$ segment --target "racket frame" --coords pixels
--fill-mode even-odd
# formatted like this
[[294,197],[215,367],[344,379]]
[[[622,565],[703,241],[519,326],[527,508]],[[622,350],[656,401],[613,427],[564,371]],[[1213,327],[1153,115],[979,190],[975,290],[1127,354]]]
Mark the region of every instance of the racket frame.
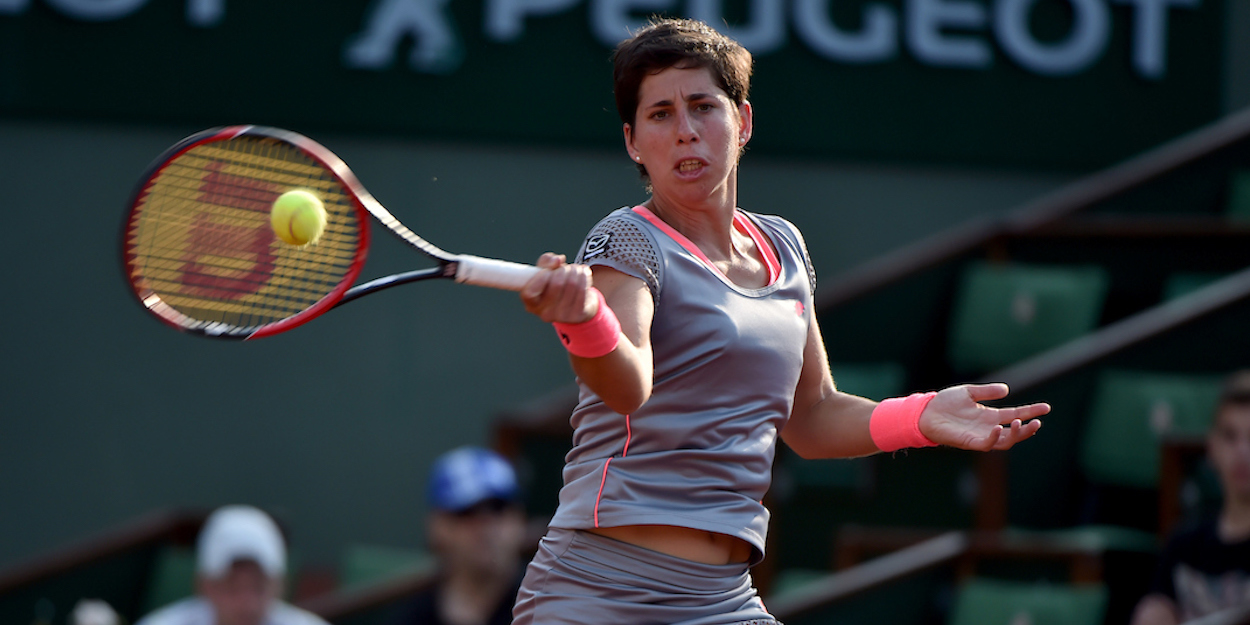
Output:
[[[336,306],[350,289],[362,272],[371,240],[369,211],[359,194],[364,188],[343,161],[327,149],[299,134],[275,128],[250,125],[236,125],[208,129],[189,136],[167,149],[148,166],[131,196],[127,217],[123,226],[123,269],[131,288],[141,305],[163,322],[179,331],[208,337],[246,340],[274,335],[298,327]],[[195,319],[184,314],[169,304],[154,290],[141,284],[136,254],[129,242],[130,231],[134,227],[139,205],[147,195],[152,184],[169,165],[194,148],[216,142],[237,138],[244,135],[275,139],[295,147],[326,170],[345,191],[352,204],[358,226],[358,239],[354,256],[343,278],[329,293],[307,308],[291,316],[270,323],[253,326],[243,326]]]
[[[196,133],[170,147],[149,165],[132,195],[122,237],[124,272],[133,292],[144,307],[162,321],[180,331],[216,338],[250,339],[267,337],[298,327],[331,309],[367,294],[416,281],[440,278],[453,279],[460,283],[517,291],[539,270],[533,266],[464,254],[451,254],[426,241],[403,224],[368,192],[341,158],[315,141],[298,133],[277,128],[252,125],[237,125],[213,128]],[[356,253],[345,275],[331,292],[309,307],[289,317],[262,325],[242,327],[220,322],[196,320],[184,314],[166,302],[153,290],[138,284],[136,256],[129,244],[129,236],[135,221],[138,206],[159,174],[178,158],[195,147],[213,142],[233,139],[245,135],[273,139],[295,147],[330,173],[352,203],[359,229]],[[438,263],[435,267],[389,275],[353,286],[363,269],[371,239],[368,215],[374,218],[400,240]]]

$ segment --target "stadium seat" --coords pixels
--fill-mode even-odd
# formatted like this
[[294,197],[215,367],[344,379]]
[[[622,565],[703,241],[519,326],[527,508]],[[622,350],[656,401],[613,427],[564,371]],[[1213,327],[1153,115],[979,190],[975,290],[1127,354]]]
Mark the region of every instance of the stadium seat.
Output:
[[342,587],[350,588],[372,584],[408,574],[413,574],[430,570],[435,565],[434,556],[422,550],[372,545],[350,545],[345,551],[340,581]]
[[1250,222],[1250,170],[1239,170],[1233,172],[1230,177],[1229,194],[1226,209],[1226,215],[1230,221],[1241,223]]
[[1173,435],[1200,436],[1208,427],[1217,403],[1222,380],[1221,376],[1109,370],[1101,373],[1087,420],[1081,452],[1082,469],[1092,483],[1142,488],[1154,488],[1158,482],[1161,437]]
[[1165,301],[1179,298],[1198,290],[1230,274],[1227,273],[1204,272],[1180,272],[1169,276],[1165,282],[1162,296]]
[[841,391],[879,401],[889,397],[896,397],[905,393],[906,377],[905,367],[896,362],[858,363],[834,362],[829,365],[837,388]]
[[1094,329],[1098,322],[1108,286],[1106,271],[1096,266],[1069,266],[975,263],[971,264],[964,270],[952,314],[949,355],[952,366],[958,373],[986,372],[1009,365],[1078,337]]
[[1012,582],[973,577],[961,586],[949,621],[950,625],[1101,625],[1108,604],[1108,591],[1102,584],[1070,585]]
[[808,588],[814,582],[824,579],[830,575],[830,571],[824,570],[801,568],[780,569],[774,576],[768,599],[772,600]]
[[147,614],[159,608],[194,594],[195,558],[194,548],[174,545],[159,548],[154,561],[144,594],[143,613]]

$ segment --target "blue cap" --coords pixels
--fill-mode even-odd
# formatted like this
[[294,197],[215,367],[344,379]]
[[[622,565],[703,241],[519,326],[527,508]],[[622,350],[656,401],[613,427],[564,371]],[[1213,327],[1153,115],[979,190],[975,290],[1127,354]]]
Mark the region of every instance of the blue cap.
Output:
[[431,473],[428,491],[429,504],[436,509],[452,512],[462,511],[488,500],[495,499],[512,502],[517,494],[517,483],[515,473],[508,461],[495,452],[479,447],[460,447],[444,454],[435,461]]

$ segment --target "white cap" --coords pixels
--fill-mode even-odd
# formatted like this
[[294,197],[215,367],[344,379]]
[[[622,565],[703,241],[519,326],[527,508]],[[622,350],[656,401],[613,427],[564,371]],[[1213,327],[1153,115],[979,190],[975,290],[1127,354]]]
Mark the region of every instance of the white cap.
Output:
[[237,560],[255,561],[270,578],[279,577],[285,573],[286,552],[284,542],[279,529],[270,517],[260,510],[250,506],[233,505],[220,508],[210,515],[199,535],[197,569],[200,574],[213,579],[223,577]]
[[70,616],[70,625],[117,625],[121,622],[119,616],[106,601],[95,599],[81,599],[76,604]]

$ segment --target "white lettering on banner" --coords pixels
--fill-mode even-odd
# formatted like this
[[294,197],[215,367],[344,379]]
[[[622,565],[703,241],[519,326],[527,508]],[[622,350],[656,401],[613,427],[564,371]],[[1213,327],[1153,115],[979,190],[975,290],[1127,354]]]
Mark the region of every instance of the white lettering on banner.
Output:
[[487,0],[485,24],[485,31],[488,36],[499,42],[513,42],[524,34],[524,20],[527,15],[546,15],[561,12],[574,6],[581,0]]
[[25,11],[29,4],[29,0],[0,0],[0,15],[10,14],[14,15],[19,14]]
[[410,68],[420,72],[440,74],[455,72],[464,58],[462,45],[446,13],[447,0],[381,0],[372,7],[365,31],[350,38],[344,47],[343,62],[348,68],[375,70],[385,69],[394,63],[397,48],[406,35],[415,40],[408,59]]
[[992,64],[992,54],[985,42],[968,36],[956,37],[941,33],[945,29],[981,30],[987,22],[985,10],[981,5],[965,0],[958,1],[940,0],[908,0],[906,15],[906,40],[914,55],[923,62],[936,66],[982,68]]
[[774,0],[750,0],[750,23],[743,26],[724,26],[723,0],[690,0],[689,9],[690,17],[711,24],[718,25],[718,30],[737,41],[755,54],[763,55],[783,48],[786,41],[785,14],[785,3]]
[[1199,5],[1200,0],[1113,0],[1119,3],[1134,5],[1133,48],[1133,65],[1143,77],[1158,79],[1164,76],[1165,70],[1168,12],[1170,5],[1193,9]]
[[995,7],[995,27],[999,42],[1008,56],[1022,66],[1035,73],[1054,76],[1075,74],[1091,66],[1103,53],[1110,37],[1108,9],[1102,0],[1068,0],[1074,11],[1073,26],[1066,40],[1052,44],[1044,44],[1034,39],[1028,28],[1029,14],[1037,0],[999,0]]
[[66,16],[86,21],[108,21],[123,18],[134,12],[146,4],[147,0],[43,0],[50,6]]
[[622,40],[629,37],[631,33],[646,24],[644,19],[634,17],[634,13],[653,13],[672,9],[672,0],[591,0],[590,17],[592,32],[601,43],[608,47],[614,47]]
[[[801,43],[820,56],[833,62],[862,64],[892,61],[900,55],[900,36],[915,59],[929,66],[982,69],[992,66],[994,54],[990,36],[1007,57],[1030,73],[1052,76],[1074,75],[1089,68],[1105,55],[1113,25],[1108,2],[1129,6],[1132,70],[1141,77],[1158,80],[1166,75],[1170,11],[1174,9],[1197,9],[1202,0],[1064,0],[1073,8],[1070,30],[1061,41],[1040,42],[1030,30],[1030,15],[1040,0],[905,0],[901,10],[876,0],[749,0],[749,21],[739,26],[724,25],[724,0],[485,0],[484,32],[489,39],[507,44],[523,37],[526,18],[568,11],[582,2],[589,2],[589,27],[599,43],[611,48],[644,24],[646,15],[658,12],[677,13],[677,2],[684,1],[687,15],[717,26],[757,55],[772,53],[787,45],[786,10],[792,10],[791,23]],[[374,0],[365,13],[365,28],[345,42],[341,62],[350,69],[381,70],[393,65],[398,48],[410,37],[414,43],[407,62],[411,70],[442,75],[458,70],[464,59],[463,43],[447,12],[449,0]],[[144,7],[150,0],[41,0],[54,11],[74,19],[97,22],[122,19]],[[227,0],[186,0],[186,21],[194,27],[213,28],[224,21]],[[833,2],[859,1],[863,3],[858,31],[836,26],[831,16]],[[0,15],[19,15],[28,11],[33,0],[0,0]]]
[[834,24],[828,13],[829,3],[835,0],[797,0],[795,7],[794,26],[799,36],[807,46],[819,55],[833,61],[852,63],[868,63],[887,60],[895,57],[898,50],[896,17],[888,7],[878,4],[869,4],[864,7],[861,30],[853,33],[844,32]]

